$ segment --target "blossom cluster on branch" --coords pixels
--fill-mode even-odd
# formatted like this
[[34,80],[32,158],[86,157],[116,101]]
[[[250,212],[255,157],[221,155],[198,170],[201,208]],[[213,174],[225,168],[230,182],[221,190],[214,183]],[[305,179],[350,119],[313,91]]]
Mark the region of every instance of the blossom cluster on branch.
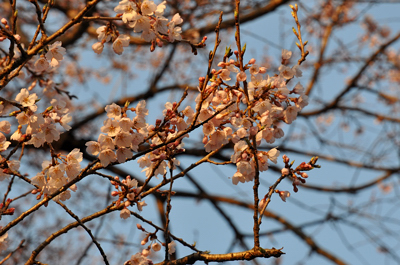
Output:
[[[126,219],[131,216],[142,217],[128,208],[135,205],[140,213],[147,204],[144,199],[147,195],[149,182],[155,178],[162,178],[152,192],[162,193],[158,188],[170,185],[169,190],[165,192],[166,199],[165,228],[161,229],[148,222],[157,230],[151,234],[139,225],[138,229],[147,235],[142,243],[146,248],[132,256],[125,264],[153,264],[149,257],[150,251],[159,251],[163,245],[166,251],[166,261],[175,251],[177,241],[199,253],[204,254],[182,240],[174,237],[168,229],[173,184],[176,179],[185,175],[184,171],[174,175],[180,164],[176,156],[185,152],[185,140],[195,130],[201,126],[203,147],[208,156],[200,161],[213,163],[208,157],[229,145],[233,144],[233,153],[226,163],[236,165],[236,171],[231,178],[233,184],[254,181],[254,190],[258,190],[260,173],[269,169],[269,161],[276,164],[281,152],[276,147],[267,151],[259,150],[264,143],[272,144],[284,136],[282,123],[291,124],[297,117],[298,112],[308,105],[308,98],[299,82],[292,87],[290,80],[303,76],[299,66],[306,56],[300,33],[295,33],[299,40],[298,46],[302,53],[301,58],[297,64],[290,66],[291,51],[282,50],[279,73],[266,74],[267,68],[257,64],[254,58],[244,64],[243,59],[246,48],[241,46],[239,26],[236,33],[237,51],[227,48],[222,61],[217,63],[218,69],[211,69],[215,53],[219,45],[219,27],[222,21],[222,13],[216,30],[217,36],[214,51],[210,52],[207,75],[200,77],[194,106],[187,102],[188,90],[183,93],[179,102],[166,102],[161,119],[157,119],[153,125],[146,122],[148,111],[145,100],[140,100],[134,108],[129,101],[123,106],[113,103],[105,106],[106,117],[96,140],[85,141],[86,153],[95,159],[82,169],[83,150],[76,148],[67,154],[54,149],[54,144],[61,139],[61,134],[72,129],[69,124],[72,120],[70,110],[72,98],[68,93],[57,89],[52,78],[67,52],[60,41],[42,45],[48,39],[44,37],[41,42],[33,40],[29,49],[24,49],[15,34],[9,34],[7,27],[1,31],[11,42],[11,48],[17,47],[20,53],[17,57],[10,56],[9,63],[16,64],[25,57],[25,62],[11,71],[3,80],[19,76],[23,66],[32,76],[31,86],[20,89],[14,99],[5,99],[0,102],[0,112],[15,120],[0,122],[0,152],[10,151],[8,155],[0,158],[0,181],[8,180],[11,176],[20,178],[34,186],[31,191],[39,201],[35,207],[47,206],[50,199],[64,207],[61,202],[71,198],[71,190],[77,192],[79,181],[91,174],[105,175],[98,171],[136,159],[145,176],[145,181],[140,186],[138,180],[129,176],[119,177],[107,176],[115,190],[110,193],[115,199],[105,212],[119,211],[121,219]],[[137,33],[141,33],[141,39],[151,43],[151,52],[156,46],[163,47],[163,42],[185,41],[181,37],[183,20],[177,12],[170,21],[163,16],[166,8],[166,1],[157,5],[152,1],[122,0],[113,10],[119,14],[114,19],[120,19]],[[275,191],[284,202],[290,195],[289,191],[281,191],[275,188],[282,179],[288,176],[293,179],[294,189],[309,176],[304,172],[317,167],[315,159],[308,163],[303,163],[294,169],[284,155],[285,166],[280,177],[259,204],[258,192],[254,194],[256,216],[260,221],[255,221],[255,231],[259,230],[262,214]],[[111,41],[114,52],[120,56],[130,44],[130,36],[118,32],[116,23],[108,22],[106,26],[101,26],[96,30],[98,42],[91,46],[95,53],[102,54],[104,43]],[[25,146],[40,148],[50,153],[51,159],[42,162],[40,171],[33,178],[27,178],[19,172]],[[22,216],[0,230],[0,251],[6,248],[8,231],[26,216]],[[49,100],[50,105],[45,105],[35,92],[38,84],[43,88],[43,95],[54,89],[59,94]],[[1,215],[14,213],[14,208],[9,207],[13,200],[5,200],[6,204],[0,205]],[[246,253],[267,256],[255,242],[254,251]],[[157,234],[160,230],[165,234],[165,243],[158,239]],[[23,149],[19,159],[11,159],[19,148]],[[239,2],[234,16],[239,25]],[[200,44],[192,47],[205,47],[205,36]],[[37,257],[35,252],[31,256],[31,265]],[[46,36],[42,20],[39,28]],[[297,6],[291,9],[297,15]],[[78,224],[84,226],[77,216]],[[6,20],[2,20],[3,25],[8,25]],[[255,240],[260,236],[255,232]],[[28,211],[21,215],[29,215]]]

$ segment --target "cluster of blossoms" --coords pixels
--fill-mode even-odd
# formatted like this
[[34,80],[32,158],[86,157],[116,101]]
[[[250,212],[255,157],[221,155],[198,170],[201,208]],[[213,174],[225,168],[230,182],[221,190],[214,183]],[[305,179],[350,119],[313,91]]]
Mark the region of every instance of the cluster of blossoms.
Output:
[[[119,5],[115,7],[114,11],[118,13],[122,17],[122,21],[130,27],[137,33],[141,33],[141,38],[148,42],[157,43],[158,46],[162,46],[162,40],[173,42],[176,40],[182,40],[181,34],[183,30],[179,26],[183,21],[179,14],[175,14],[170,21],[163,16],[166,5],[166,1],[164,1],[157,6],[153,1],[146,0],[140,3],[135,0],[124,0],[119,2]],[[123,51],[123,47],[127,47],[129,45],[130,37],[124,34],[120,35],[115,29],[111,23],[110,23],[105,26],[102,26],[97,29],[98,37],[99,42],[92,45],[94,52],[98,54],[102,53],[104,47],[104,43],[111,41],[113,42],[113,48],[114,52],[120,55]]]
[[[0,157],[0,181],[2,181],[9,178],[10,175],[14,172],[18,172],[20,165],[20,161],[18,160],[7,160],[1,156]],[[5,138],[4,135],[1,136]]]
[[139,192],[141,187],[138,184],[137,180],[133,179],[129,176],[125,177],[127,178],[120,182],[119,177],[115,177],[115,180],[112,180],[111,183],[118,191],[114,191],[110,194],[113,196],[119,196],[119,198],[115,204],[117,207],[121,204],[124,204],[124,208],[120,211],[120,216],[122,219],[126,219],[130,217],[130,211],[126,208],[136,203],[138,210],[142,211],[143,207],[147,205],[144,200],[139,202],[140,198]]
[[[104,122],[101,131],[105,134],[100,134],[97,141],[90,141],[86,143],[88,153],[98,157],[102,166],[106,166],[115,161],[122,163],[133,156],[133,151],[137,152],[139,144],[141,144],[148,135],[148,125],[146,122],[146,117],[148,114],[145,101],[143,100],[137,104],[136,108],[129,109],[126,107],[122,108],[114,103],[105,107],[108,117]],[[133,119],[127,117],[127,110],[135,111],[136,115]]]
[[[51,101],[51,106],[42,113],[36,113],[38,108],[36,103],[39,99],[35,93],[30,94],[28,90],[24,88],[17,95],[15,99],[20,105],[20,110],[12,112],[9,116],[14,116],[19,124],[17,130],[11,135],[10,140],[13,140],[33,145],[37,148],[47,143],[51,143],[60,139],[61,132],[56,125],[59,124],[67,131],[71,128],[68,124],[71,120],[67,106],[67,99],[63,98],[53,98]],[[20,166],[20,161],[16,160],[6,160],[0,156],[0,181],[2,181],[13,173],[18,171]],[[0,152],[6,151],[11,144],[3,133],[7,134],[11,133],[11,125],[9,121],[0,121]],[[0,104],[0,114],[3,110],[4,106]]]
[[59,61],[63,60],[63,56],[65,55],[66,51],[67,50],[60,45],[62,45],[61,41],[56,41],[48,47],[48,49],[46,53],[39,56],[34,64],[34,65],[36,72],[41,73],[47,70],[51,67],[55,68],[59,66]]
[[[177,103],[172,103],[168,102],[165,104],[164,117],[164,121],[158,120],[156,122],[156,126],[150,126],[148,131],[152,133],[151,143],[151,147],[162,145],[167,142],[169,143],[156,149],[153,151],[138,159],[139,166],[144,169],[142,171],[146,172],[146,177],[161,175],[165,175],[167,171],[167,166],[175,170],[175,166],[180,164],[178,160],[173,157],[177,154],[184,152],[183,144],[182,141],[183,137],[189,137],[187,135],[177,138],[177,134],[187,128],[194,116],[194,111],[190,106],[186,107],[181,113],[177,109]],[[186,121],[184,120],[185,114],[188,117]],[[176,140],[170,143],[171,139],[175,139]],[[168,160],[168,165],[166,162]]]
[[[161,250],[161,245],[166,246],[166,244],[157,242],[157,238],[156,233],[150,233],[145,230],[140,224],[137,224],[137,228],[143,232],[147,234],[143,240],[141,241],[141,245],[146,245],[149,241],[150,239],[150,243],[147,248],[143,249],[142,251],[135,254],[131,256],[130,260],[126,261],[123,265],[150,265],[154,263],[147,257],[151,254],[151,251],[157,252]],[[171,256],[175,251],[176,243],[172,240],[168,245],[168,252]]]
[[[81,170],[80,162],[83,160],[83,155],[77,147],[66,156],[58,155],[51,160],[53,161],[44,161],[42,164],[42,171],[32,178],[32,184],[36,185],[40,188],[31,192],[36,195],[38,192],[37,199],[40,199],[42,195],[46,196],[56,191],[60,188],[76,178],[79,174]],[[69,199],[71,196],[70,191],[66,190],[52,199],[56,201],[60,200],[64,201]],[[75,184],[70,187],[71,191],[76,191],[77,188]]]
[[290,176],[292,180],[292,183],[294,192],[298,192],[298,185],[306,183],[306,178],[308,178],[308,174],[303,171],[309,171],[315,168],[319,168],[321,167],[315,163],[318,161],[318,157],[312,157],[310,161],[307,163],[303,162],[294,169],[293,169],[289,159],[286,155],[283,155],[283,162],[285,163],[285,167],[281,170],[281,174],[284,176]]
[[[209,152],[218,149],[231,140],[234,144],[234,153],[231,157],[231,162],[236,164],[237,170],[232,179],[233,183],[253,181],[256,171],[256,161],[258,161],[258,170],[263,171],[268,170],[268,159],[275,163],[279,154],[279,150],[273,149],[268,152],[259,151],[255,154],[249,140],[254,138],[258,147],[264,139],[269,144],[284,136],[284,131],[277,126],[282,122],[290,124],[296,119],[298,112],[308,104],[308,98],[304,93],[304,89],[299,82],[290,90],[287,86],[287,82],[294,77],[299,77],[303,75],[297,65],[291,68],[285,65],[291,57],[291,51],[282,50],[282,64],[279,68],[279,75],[271,76],[265,75],[266,69],[255,64],[255,59],[251,59],[244,67],[244,71],[240,71],[238,60],[231,59],[227,62],[221,62],[217,65],[223,69],[212,71],[213,75],[211,81],[196,99],[197,104],[201,104],[200,114],[198,118],[200,122],[208,120],[203,127],[205,150]],[[236,83],[232,86],[226,82],[231,80],[230,73],[236,73]],[[245,70],[249,70],[251,80],[247,85],[247,76]],[[244,82],[245,88],[239,87],[239,82]],[[244,110],[241,103],[245,104]]]
[[[11,140],[22,141],[29,139],[25,144],[32,144],[37,148],[41,146],[45,143],[51,143],[60,139],[61,132],[57,128],[56,124],[59,124],[66,130],[72,129],[68,124],[72,119],[69,113],[69,108],[66,108],[69,102],[65,97],[53,98],[50,103],[52,105],[46,109],[43,113],[35,113],[37,110],[37,106],[35,103],[39,100],[35,92],[31,94],[24,87],[17,96],[15,100],[22,105],[22,110],[11,113],[16,117],[19,125],[17,130],[11,135]],[[22,132],[22,128],[26,125],[25,133]]]
[[14,34],[14,36],[10,30],[10,27],[6,18],[2,17],[0,21],[4,26],[4,30],[0,30],[0,42],[4,41],[5,40],[11,36],[13,36],[14,39],[18,41],[20,41],[21,37],[19,34]]

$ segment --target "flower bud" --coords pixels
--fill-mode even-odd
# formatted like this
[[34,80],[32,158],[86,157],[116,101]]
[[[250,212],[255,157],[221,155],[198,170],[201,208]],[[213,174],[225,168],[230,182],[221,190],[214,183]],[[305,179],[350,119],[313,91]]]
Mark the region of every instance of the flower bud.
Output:
[[260,212],[265,206],[266,204],[266,199],[264,198],[260,200],[259,203],[258,208]]
[[97,54],[101,54],[103,50],[104,46],[105,45],[101,42],[97,42],[93,44],[92,47],[93,51]]
[[161,245],[159,243],[155,243],[152,245],[152,249],[157,252],[157,251],[161,250]]
[[151,252],[147,249],[143,249],[142,252],[142,256],[147,257],[150,253]]
[[302,176],[300,177],[307,178],[308,178],[308,174],[304,172],[303,171],[300,175]]

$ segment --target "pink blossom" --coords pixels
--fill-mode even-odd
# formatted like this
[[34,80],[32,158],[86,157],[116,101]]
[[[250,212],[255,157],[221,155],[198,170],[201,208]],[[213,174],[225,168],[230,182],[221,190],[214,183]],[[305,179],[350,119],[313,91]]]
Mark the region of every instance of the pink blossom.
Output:
[[289,169],[287,168],[282,168],[281,173],[284,177],[285,176],[289,174]]
[[107,133],[107,135],[112,137],[117,135],[119,133],[120,129],[119,122],[115,120],[109,119],[108,119],[104,121],[104,126],[101,127],[101,132],[106,133]]
[[97,54],[101,54],[104,48],[104,44],[101,42],[97,42],[93,44],[92,47],[93,51]]
[[153,14],[157,9],[157,8],[156,4],[152,1],[145,0],[144,2],[143,0],[141,7],[141,11],[143,15],[149,16],[153,15]]
[[297,107],[292,105],[292,106],[287,107],[287,108],[284,112],[284,119],[285,123],[290,124],[297,118],[297,114],[299,110],[298,109]]
[[155,243],[153,244],[152,244],[151,248],[156,252],[161,250],[161,245],[159,243]]
[[79,175],[81,168],[80,164],[75,162],[71,162],[67,164],[65,168],[65,171],[69,179],[71,180],[75,178]]
[[0,131],[5,133],[8,134],[11,132],[11,124],[7,121],[1,121],[0,124]]
[[129,147],[131,145],[132,137],[130,133],[128,132],[123,131],[119,131],[115,137],[114,140],[115,145],[117,145],[119,147]]
[[171,256],[174,252],[175,254],[175,251],[176,243],[173,241],[171,241],[168,245],[168,252]]
[[59,122],[64,129],[68,131],[69,130],[73,127],[67,124],[72,121],[72,117],[71,117],[68,112],[66,115],[63,115]]
[[148,206],[147,205],[145,202],[145,201],[140,201],[142,202],[137,202],[137,207],[139,211],[142,211],[144,206]]
[[260,212],[263,208],[264,210],[264,208],[266,204],[266,199],[264,198],[260,200],[259,203],[258,208]]
[[242,82],[246,80],[247,78],[247,76],[245,72],[242,71],[238,73],[236,77],[237,81]]
[[207,136],[213,133],[215,129],[215,128],[212,122],[208,121],[210,122],[208,122],[203,125],[203,131],[204,135],[208,135]]
[[51,61],[50,64],[53,68],[54,67],[58,66],[59,62],[59,61],[63,60],[63,55],[65,55],[66,51],[66,49],[60,46],[62,45],[61,41],[56,41],[56,42],[49,46],[49,49],[45,56],[47,60]]
[[100,144],[98,142],[94,141],[90,141],[85,144],[87,147],[86,151],[90,154],[93,155],[95,155],[99,154],[100,150],[101,150],[100,148]]
[[300,66],[298,65],[296,65],[292,67],[292,69],[294,73],[295,76],[298,77],[302,77],[302,71],[300,70]]
[[253,64],[249,69],[251,75],[257,75],[259,72],[259,66],[257,64]]
[[15,100],[22,104],[22,106],[26,107],[30,107],[35,105],[36,99],[38,98],[36,94],[37,93],[34,93],[30,95],[29,94],[28,90],[26,88],[22,88],[24,89],[21,89],[19,95],[18,93],[15,99]]
[[133,152],[130,149],[121,147],[122,148],[118,148],[116,152],[118,162],[121,163],[125,162],[125,161],[133,156]]
[[100,162],[101,163],[103,167],[105,167],[111,163],[111,162],[115,162],[117,159],[116,155],[114,151],[110,149],[106,149],[101,151],[99,156]]
[[130,37],[127,35],[121,34],[123,35],[119,35],[117,39],[114,41],[112,46],[115,53],[119,55],[121,55],[123,51],[123,47],[125,47],[129,46],[130,41]]
[[164,18],[165,17],[161,17],[157,16],[156,19],[155,23],[153,25],[155,30],[163,34],[168,34],[168,19]]
[[125,219],[129,218],[130,216],[130,212],[127,208],[123,208],[120,212],[120,218]]
[[290,192],[288,191],[279,191],[279,195],[282,200],[282,201],[286,202],[286,198],[290,197]]
[[295,71],[293,71],[290,67],[283,65],[282,64],[279,68],[280,74],[283,78],[288,79],[294,78],[293,77],[295,73]]
[[267,155],[268,153],[268,158],[274,163],[276,164],[277,163],[277,159],[279,156],[280,155],[280,151],[275,148],[271,149],[270,151],[268,151]]
[[175,27],[175,24],[170,22],[168,28],[168,32],[169,40],[170,42],[174,42],[176,40],[182,40],[182,36],[181,35],[182,31],[181,27]]
[[50,142],[56,141],[60,139],[60,132],[57,130],[55,125],[53,124],[47,124],[43,126],[42,127],[42,132],[44,133],[45,141],[48,143],[52,143]]
[[50,66],[49,62],[48,61],[44,56],[40,56],[38,60],[35,62],[34,66],[36,71],[40,73],[41,72],[46,71]]
[[77,148],[73,149],[67,156],[67,162],[74,163],[78,163],[82,161],[83,159],[83,153]]
[[[97,43],[102,43],[102,41],[109,42],[111,40],[111,36],[107,31],[107,26],[99,26],[101,27],[97,28],[96,33],[98,34],[98,38],[99,42]],[[93,47],[95,46],[93,44],[92,48],[95,50]],[[94,52],[98,53],[96,51]],[[102,48],[101,49],[102,51]]]
[[158,16],[162,16],[164,12],[164,11],[166,8],[166,1],[163,1],[163,2],[157,5],[157,10],[156,8],[155,15]]
[[249,82],[248,86],[249,90],[251,88],[261,88],[266,86],[267,84],[267,80],[264,80],[262,76],[263,75],[251,75],[251,82]]
[[182,23],[183,21],[183,20],[179,14],[180,13],[176,13],[171,20],[171,21],[174,25],[178,25]]
[[283,59],[287,60],[291,58],[292,54],[292,52],[285,49],[282,49],[282,59]]

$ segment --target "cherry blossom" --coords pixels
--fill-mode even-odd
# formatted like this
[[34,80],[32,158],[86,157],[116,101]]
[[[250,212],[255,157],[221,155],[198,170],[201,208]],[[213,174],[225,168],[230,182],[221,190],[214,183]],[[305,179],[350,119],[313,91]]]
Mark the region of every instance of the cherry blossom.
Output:
[[12,142],[6,141],[6,137],[1,133],[0,134],[0,152],[7,150],[7,149],[11,143]]
[[67,54],[66,53],[66,49],[60,46],[62,45],[61,41],[56,41],[56,42],[50,45],[49,48],[48,52],[46,53],[45,58],[50,61],[50,66],[55,67],[56,67],[59,65],[59,61],[63,60],[63,55]]
[[125,219],[129,218],[130,216],[130,212],[127,208],[123,208],[120,212],[120,218]]
[[141,7],[141,11],[143,15],[149,16],[153,15],[153,13],[157,10],[157,6],[156,5],[153,1],[145,0],[144,2],[143,0]]
[[283,59],[287,60],[291,58],[292,54],[292,52],[288,50],[284,49],[282,49],[282,59]]
[[36,93],[30,94],[29,95],[29,91],[25,88],[24,88],[20,90],[19,95],[18,93],[15,99],[15,100],[21,103],[23,107],[29,107],[34,113],[37,109],[37,107],[35,104],[38,97],[37,97]]
[[130,37],[127,35],[121,34],[123,35],[118,36],[118,38],[114,41],[112,46],[115,53],[119,55],[121,55],[123,51],[123,47],[128,47],[130,42]]
[[101,42],[97,42],[93,44],[92,47],[93,51],[97,54],[101,54],[104,48],[104,44]]
[[174,252],[175,254],[175,249],[176,245],[175,241],[171,241],[168,245],[168,252],[171,256]]
[[279,191],[278,193],[280,197],[282,200],[282,201],[286,202],[286,198],[290,197],[290,192],[288,191]]
[[110,41],[112,36],[109,34],[108,34],[107,30],[107,26],[100,26],[96,31],[96,32],[98,35],[98,37],[99,43],[103,43],[103,41],[108,42]]
[[50,67],[50,63],[48,61],[45,57],[46,56],[40,56],[36,61],[34,65],[36,71],[40,73],[45,71]]

